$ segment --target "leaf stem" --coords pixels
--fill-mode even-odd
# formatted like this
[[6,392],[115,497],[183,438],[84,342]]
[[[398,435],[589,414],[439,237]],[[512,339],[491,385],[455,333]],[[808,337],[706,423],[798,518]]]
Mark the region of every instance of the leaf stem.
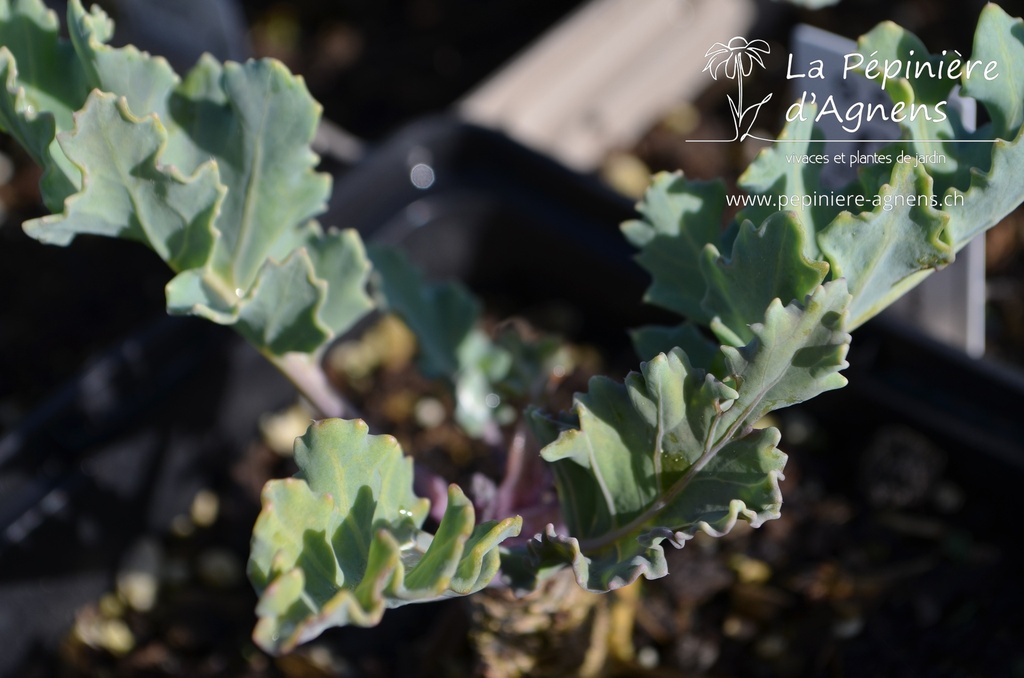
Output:
[[265,353],[265,357],[281,371],[292,383],[300,393],[305,398],[326,418],[360,419],[359,411],[330,384],[325,373],[314,356],[298,353],[288,353],[281,356]]
[[489,519],[500,518],[510,515],[516,510],[516,500],[526,496],[532,498],[539,488],[537,484],[537,468],[540,458],[538,453],[528,457],[526,448],[527,438],[527,426],[525,417],[520,417],[516,424],[513,436],[508,448],[504,476],[497,489],[493,507]]

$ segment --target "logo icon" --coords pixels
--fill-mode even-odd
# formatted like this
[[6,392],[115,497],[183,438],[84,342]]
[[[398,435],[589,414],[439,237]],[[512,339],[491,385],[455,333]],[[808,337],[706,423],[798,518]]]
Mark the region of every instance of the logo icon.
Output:
[[736,79],[738,84],[738,95],[736,101],[728,94],[728,99],[733,118],[735,133],[734,138],[720,142],[741,141],[751,136],[750,131],[762,106],[772,98],[770,93],[759,102],[744,109],[743,92],[743,78],[751,75],[755,64],[765,69],[762,55],[770,54],[770,47],[766,41],[759,39],[749,41],[741,36],[735,36],[726,45],[718,41],[708,49],[705,55],[708,61],[703,71],[709,72],[716,81],[719,73],[724,71],[725,78]]

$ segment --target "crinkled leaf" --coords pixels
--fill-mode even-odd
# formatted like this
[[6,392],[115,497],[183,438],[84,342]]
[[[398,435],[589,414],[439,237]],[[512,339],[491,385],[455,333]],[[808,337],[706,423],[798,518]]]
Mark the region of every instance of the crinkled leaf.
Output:
[[[1011,20],[999,6],[989,5],[983,12],[975,41],[975,58],[984,62],[964,84],[965,93],[975,96],[991,110],[994,122],[976,133],[966,133],[953,107],[945,106],[946,121],[919,114],[902,122],[905,140],[892,146],[891,155],[939,152],[945,157],[941,163],[913,166],[900,162],[863,174],[871,208],[858,216],[826,207],[799,208],[805,256],[829,261],[834,267],[828,278],[848,277],[854,298],[850,328],[858,326],[926,277],[930,272],[952,260],[953,253],[1015,208],[1024,196],[1024,186],[1016,178],[1024,169],[1024,151],[1019,143],[1024,95],[1024,60],[1015,57],[1024,49],[1024,30],[1019,20]],[[741,185],[754,196],[799,196],[819,193],[816,167],[787,162],[785,156],[813,152],[810,121],[789,123],[781,136],[805,141],[805,145],[786,143],[763,151],[741,179]],[[930,61],[936,69],[956,58],[953,54],[929,56],[918,38],[891,23],[883,23],[861,39],[859,48],[866,58]],[[765,275],[734,276],[729,287],[721,284],[721,272],[708,265],[708,314],[746,307],[750,313],[763,306],[749,297]],[[886,87],[894,102],[931,108],[948,99],[953,82],[939,78],[891,78]],[[720,339],[734,345],[746,340],[744,313],[714,325]],[[769,217],[778,203],[769,200],[764,206],[745,208],[739,216]],[[982,70],[991,59],[999,64],[997,79],[986,80]],[[994,135],[1007,139],[993,144],[976,142]],[[765,247],[768,258],[779,251]],[[887,200],[896,207],[885,208]],[[961,138],[973,143],[956,143]]]
[[277,240],[292,233],[325,208],[330,189],[330,176],[313,171],[318,157],[309,149],[321,110],[298,77],[293,76],[279,63],[271,60],[221,64],[206,54],[182,82],[163,58],[151,56],[131,46],[114,48],[105,44],[113,34],[113,24],[98,7],[86,14],[78,0],[69,3],[69,25],[72,42],[88,74],[90,86],[128,98],[128,108],[136,115],[156,114],[167,131],[168,138],[163,161],[188,174],[212,158],[217,161],[221,181],[228,190],[216,225],[223,236],[216,243],[212,270],[206,272],[226,288],[248,291]]
[[[925,114],[901,124],[906,140],[894,146],[893,153],[938,151],[944,156],[938,163],[922,162],[913,173],[899,163],[887,169],[888,181],[874,201],[875,211],[854,217],[843,213],[818,239],[834,267],[833,276],[848,275],[855,298],[851,311],[851,329],[867,320],[951,259],[954,253],[1009,213],[1024,199],[1024,185],[1016,177],[1024,166],[1024,153],[1020,144],[1022,115],[1020,102],[1024,100],[1024,63],[1016,57],[1024,51],[1024,30],[1020,21],[1012,19],[999,7],[991,3],[982,11],[970,60],[983,63],[962,79],[964,92],[986,106],[993,121],[972,134],[965,131],[952,107],[944,108],[949,121],[927,120]],[[884,23],[860,39],[860,52],[878,59],[908,59],[950,64],[961,57],[950,52],[944,57],[928,55],[920,39],[894,24]],[[895,101],[924,105],[934,112],[936,104],[948,98],[953,82],[939,78],[892,79],[886,88]],[[989,81],[984,76],[985,64],[996,60],[998,76]],[[898,205],[887,213],[883,201],[892,200]],[[922,140],[949,139],[938,144]],[[873,184],[865,187],[874,194]]]
[[421,530],[430,503],[412,493],[412,460],[404,457],[394,437],[369,435],[362,421],[326,420],[314,423],[295,444],[295,456],[300,472],[292,479],[270,481],[263,490],[263,507],[254,529],[248,573],[260,596],[254,640],[266,651],[276,654],[286,652],[335,625],[375,626],[387,608],[477,592],[492,579],[501,564],[497,547],[504,539],[517,535],[521,524],[519,517],[476,525],[473,507],[456,485],[450,486],[445,514],[435,536]]
[[[148,244],[175,270],[185,271],[168,285],[168,303],[172,311],[192,312],[225,324],[238,323],[238,330],[258,347],[278,355],[292,351],[313,352],[368,311],[371,303],[364,290],[368,267],[359,238],[353,231],[310,236],[304,249],[297,250],[281,264],[268,260],[257,283],[243,296],[221,286],[189,290],[187,285],[219,280],[202,275],[219,232],[212,227],[226,189],[217,180],[217,164],[202,165],[190,179],[160,162],[167,135],[157,118],[134,119],[124,103],[107,94],[95,93],[77,120],[75,132],[60,136],[63,151],[81,168],[86,179],[83,190],[66,201],[64,213],[29,222],[25,230],[45,241],[68,242],[76,232],[134,239]],[[198,297],[210,301],[193,307]]]
[[[17,86],[23,89],[25,104],[32,107],[36,113],[53,117],[57,129],[63,130],[71,127],[73,113],[81,106],[89,92],[89,85],[82,66],[71,45],[59,38],[59,22],[56,15],[39,0],[9,0],[0,4],[0,43],[14,59],[25,62],[15,77]],[[36,145],[20,139],[25,147],[31,149]]]
[[973,97],[985,105],[992,122],[992,132],[994,137],[1008,140],[1016,137],[1024,121],[1024,99],[1021,95],[1024,90],[1024,22],[1019,18],[1012,18],[996,4],[990,3],[982,10],[976,30],[971,60],[982,60],[982,70],[990,62],[996,62],[996,68],[990,79],[975,71],[968,80],[966,72],[963,77],[963,88],[966,95]]
[[[946,196],[953,204],[941,208],[949,217],[948,229],[950,238],[957,252],[968,244],[973,238],[991,228],[1018,206],[1024,198],[1024,182],[1020,181],[1024,173],[1024,129],[1023,125],[1011,141],[997,140],[992,146],[991,170],[984,172],[976,169],[972,170],[970,187],[962,195],[962,201],[955,201],[960,197],[954,188],[947,191]],[[1024,98],[1024,89],[1020,95]]]
[[848,366],[845,360],[851,338],[847,331],[847,316],[851,298],[844,280],[840,279],[818,287],[801,305],[794,301],[784,306],[777,298],[768,305],[763,322],[752,326],[753,340],[743,348],[723,347],[730,374],[737,377],[739,397],[736,402],[738,410],[724,415],[731,428],[753,425],[767,413],[811,398],[825,391],[843,388],[847,379],[838,373]]
[[85,179],[83,190],[66,200],[64,213],[27,222],[25,231],[44,242],[61,245],[67,244],[78,232],[136,240],[151,246],[175,271],[205,265],[218,234],[213,225],[226,189],[219,183],[216,165],[210,162],[197,169],[194,176],[187,178],[159,162],[167,138],[162,125],[154,116],[139,120],[130,113],[124,100],[117,100],[114,95],[94,91],[82,112],[77,115],[75,132],[58,136],[62,151],[81,171]]
[[206,275],[220,277],[227,285],[247,291],[277,240],[304,226],[308,220],[325,209],[330,190],[330,175],[314,172],[318,158],[310,149],[321,108],[310,96],[301,78],[291,75],[280,63],[269,60],[221,65],[207,55],[172,95],[171,115],[196,148],[193,163],[204,157],[215,157],[228,192],[217,223],[222,236],[215,249],[213,265]]
[[824,280],[829,268],[826,263],[808,259],[805,255],[805,230],[798,218],[789,212],[776,212],[769,217],[759,226],[747,221],[741,225],[729,258],[724,258],[712,244],[705,249],[701,260],[707,291],[702,304],[705,310],[713,319],[710,326],[721,342],[735,346],[745,345],[752,337],[751,324],[760,320],[766,307],[774,298],[786,302],[802,299]]
[[[372,305],[362,288],[369,266],[353,236],[323,240],[318,227],[307,220],[323,209],[330,184],[329,177],[312,171],[317,158],[309,147],[320,111],[300,79],[289,74],[279,63],[268,61],[221,65],[207,55],[170,95],[169,112],[173,122],[166,162],[188,167],[207,158],[215,158],[221,181],[228,188],[216,224],[220,233],[206,266],[186,273],[168,287],[168,307],[173,312],[190,312],[220,322],[232,322],[244,312],[240,305],[262,283],[256,279],[266,267],[304,243],[313,260],[320,260],[314,249],[336,250],[344,242],[352,268],[316,267],[316,279],[327,282],[302,292],[303,297],[332,295],[334,302],[323,302],[327,316],[319,319],[319,328],[306,327],[292,336],[322,335],[324,341],[344,331]],[[271,352],[308,351],[308,342],[293,344],[277,343]],[[351,302],[347,308],[338,308],[344,298]]]
[[5,87],[0,94],[0,129],[14,136],[44,171],[42,186],[45,203],[53,211],[59,210],[64,199],[76,191],[82,182],[79,173],[64,155],[56,141],[56,132],[70,129],[73,124],[72,116],[85,102],[90,87],[85,73],[71,45],[59,38],[59,23],[55,14],[39,0],[0,2],[0,77]]
[[884,186],[879,195],[882,204],[873,211],[853,216],[846,212],[835,220],[818,238],[823,252],[832,266],[834,277],[845,277],[853,300],[850,309],[850,329],[855,328],[887,306],[917,283],[922,272],[946,265],[954,259],[954,253],[944,229],[949,217],[925,204],[919,204],[919,196],[924,196],[926,202],[932,191],[932,181],[921,166],[897,165],[891,185]]
[[[778,486],[786,456],[776,448],[780,436],[775,429],[756,430],[751,427],[763,414],[842,386],[849,335],[842,331],[843,316],[850,298],[841,280],[818,288],[801,304],[772,301],[761,323],[752,326],[753,340],[741,349],[723,347],[730,377],[723,381],[694,366],[680,349],[653,358],[620,384],[599,376],[591,381],[589,392],[575,400],[579,427],[564,431],[542,450],[542,456],[553,464],[569,535],[558,535],[552,527],[529,545],[534,573],[560,562],[571,566],[580,585],[599,592],[625,585],[642,575],[651,579],[667,573],[662,541],[681,547],[698,529],[719,537],[729,531],[740,517],[756,525],[778,516],[782,498]],[[531,582],[519,580],[513,584],[529,586]]]
[[[303,243],[317,277],[327,283],[326,292],[320,312],[323,323],[331,330],[332,337],[344,332],[373,308],[373,303],[366,291],[366,283],[370,273],[371,266],[358,233],[352,229],[331,229],[323,235],[315,222],[307,232]],[[295,247],[288,247],[285,252],[291,251]],[[271,258],[277,258],[272,251]]]
[[232,325],[259,349],[276,356],[292,352],[315,353],[329,341],[345,331],[372,308],[372,303],[364,288],[370,269],[360,237],[353,230],[323,233],[314,230],[305,246],[295,250],[281,263],[269,259],[263,266],[255,283],[248,292],[242,295],[218,286],[218,278],[205,276],[202,269],[193,269],[182,272],[167,285],[168,310],[172,312],[198,315],[221,324]]
[[[793,162],[787,157],[819,154],[822,150],[821,133],[814,128],[814,117],[812,113],[803,120],[796,118],[785,126],[778,138],[792,143],[779,143],[763,149],[738,180],[739,186],[753,196],[771,196],[770,200],[753,202],[737,213],[737,221],[741,226],[745,219],[759,225],[779,210],[779,197],[784,197],[791,203],[805,196],[814,196],[821,192],[820,177],[822,166],[818,164]],[[800,199],[797,204],[784,204],[785,209],[794,212],[805,233],[801,238],[804,256],[812,260],[820,258],[814,235],[829,223],[841,209],[823,201],[813,204],[806,204]],[[809,105],[808,110],[813,112],[814,107]]]
[[[826,279],[848,276],[854,297],[850,328],[857,327],[947,262],[973,238],[998,222],[1024,200],[1024,184],[1018,178],[1024,170],[1024,147],[1020,142],[1024,112],[1024,48],[1024,24],[991,3],[982,11],[971,61],[983,61],[963,83],[964,91],[989,108],[993,121],[976,132],[966,132],[953,106],[944,106],[945,120],[939,120],[937,105],[949,99],[953,81],[927,75],[888,79],[886,89],[895,102],[904,104],[903,138],[885,150],[893,157],[892,165],[863,168],[860,185],[849,185],[846,206],[855,206],[854,196],[864,196],[867,207],[840,213],[840,201],[818,201],[820,205],[796,208],[807,269],[825,260],[834,266]],[[755,225],[774,215],[780,197],[813,196],[820,191],[817,166],[788,162],[787,156],[813,152],[811,116],[788,123],[781,137],[802,142],[779,144],[763,151],[741,178],[741,185],[756,199],[737,218],[753,217]],[[774,271],[797,265],[748,266],[749,277],[736,275],[729,281],[712,265],[715,257],[704,254],[708,276],[705,316],[725,315],[714,325],[719,339],[735,346],[748,338],[743,329],[760,306],[751,295]],[[867,59],[931,62],[935,74],[959,58],[958,54],[928,55],[920,40],[895,24],[883,23],[862,38],[858,49]],[[681,282],[670,277],[674,269],[690,270],[694,258],[662,250],[665,260],[656,272],[654,285],[663,287],[662,295],[693,295],[694,285],[674,291]],[[914,154],[941,153],[940,162],[894,162],[899,153]],[[768,247],[758,256],[754,247],[750,259],[770,262],[779,251]],[[983,70],[991,60],[997,62],[997,75],[986,80]],[[929,111],[909,115],[910,105]],[[772,292],[763,290],[765,303]],[[742,224],[735,231],[742,240]]]
[[[957,108],[948,102],[957,82],[945,77],[947,67],[958,58],[951,50],[945,56],[929,54],[923,42],[916,36],[891,22],[883,22],[858,40],[858,49],[865,65],[875,60],[881,63],[912,63],[917,65],[908,78],[887,78],[885,88],[894,105],[902,105],[904,114],[899,122],[905,139],[886,151],[893,161],[902,153],[917,156],[942,155],[946,160],[929,165],[929,171],[936,183],[936,193],[954,186],[964,189],[972,164],[987,163],[987,148],[982,144],[958,144],[955,140],[972,138],[963,125]],[[891,174],[895,167],[894,161],[888,168]],[[882,78],[876,76],[876,82],[881,85]],[[930,70],[925,69],[924,63],[930,64]],[[919,78],[916,68],[922,68]],[[928,77],[930,73],[942,77]]]
[[[168,110],[170,91],[179,84],[179,77],[163,57],[152,57],[131,45],[115,48],[106,44],[114,35],[114,23],[99,6],[94,5],[89,12],[85,11],[79,0],[74,0],[68,6],[68,32],[79,62],[86,72],[90,86],[104,92],[115,93],[127,99],[129,109],[141,115],[155,114],[167,126],[173,126]],[[190,172],[196,167],[179,167],[180,171]]]
[[[1019,18],[1012,18],[997,5],[989,3],[982,11],[974,39],[972,59],[981,59],[985,64],[992,60],[998,64],[995,79],[987,80],[983,73],[963,78],[963,89],[966,94],[975,98],[986,107],[993,122],[979,130],[978,137],[999,139],[993,144],[972,144],[974,148],[990,151],[991,162],[986,165],[979,164],[971,172],[970,186],[963,195],[963,201],[943,208],[950,216],[949,230],[955,247],[958,251],[978,234],[990,228],[1020,204],[1024,196],[1024,183],[1019,180],[1024,163],[1024,144],[1020,141],[1024,135],[1024,22]],[[947,195],[955,195],[952,190]]]
[[[182,82],[165,61],[130,47],[109,47],[114,24],[98,7],[86,13],[79,0],[68,3],[69,43],[57,38],[55,18],[36,0],[0,5],[0,36],[10,36],[15,57],[32,68],[21,76],[8,52],[0,52],[0,62],[8,87],[0,105],[0,125],[12,129],[47,169],[43,189],[48,205],[62,213],[27,223],[26,232],[44,242],[67,245],[79,232],[134,239],[149,245],[179,274],[167,287],[169,311],[191,313],[225,324],[239,323],[239,330],[265,352],[278,356],[290,352],[314,352],[350,326],[372,306],[364,288],[369,266],[356,233],[324,234],[311,217],[323,210],[330,188],[330,176],[313,171],[317,160],[310,147],[320,110],[301,81],[274,60],[222,65],[207,55]],[[109,93],[92,95],[71,127],[71,112],[83,105],[88,87]]]
[[[918,103],[934,105],[949,98],[951,88],[955,83],[944,77],[944,67],[959,57],[950,50],[946,55],[930,54],[925,44],[916,36],[891,21],[884,21],[857,40],[858,52],[862,57],[860,72],[864,72],[867,65],[877,61],[876,67],[867,71],[880,86],[884,75],[886,90],[891,95],[898,90],[892,89],[902,83],[910,86]],[[909,60],[915,67],[910,70],[908,79],[906,68],[894,78],[892,72],[885,73],[884,63],[906,64]],[[914,116],[917,120],[927,117],[922,114]]]
[[694,322],[704,324],[710,320],[700,303],[704,293],[704,283],[700,270],[698,255],[707,244],[719,242],[724,204],[725,189],[722,182],[699,182],[686,180],[681,174],[661,173],[655,177],[637,208],[641,219],[624,222],[622,232],[632,244],[641,249],[636,260],[652,275],[652,283],[645,295],[645,301],[681,314]]
[[[947,142],[942,145],[944,162],[924,164],[925,170],[935,181],[934,192],[928,195],[942,212],[949,215],[948,238],[955,250],[961,249],[975,236],[991,227],[1018,205],[1024,197],[1024,186],[1014,178],[1022,165],[1022,150],[1019,142],[1024,118],[1024,22],[1009,17],[998,5],[989,3],[982,11],[975,35],[971,61],[982,61],[969,76],[961,67],[963,92],[985,106],[992,121],[974,133],[964,132],[954,112],[946,107],[953,126],[951,131],[937,130],[920,116],[917,124],[902,125],[913,144],[919,139],[952,136],[972,143]],[[883,24],[861,39],[861,51],[872,50],[888,58],[906,58],[911,48],[915,49],[915,60],[926,54],[920,39],[894,24]],[[946,99],[951,83],[947,80],[924,78],[898,81],[889,91],[899,98],[934,104],[936,99]],[[943,179],[951,167],[957,167],[957,179],[952,182]],[[996,70],[986,79],[984,70],[990,61],[996,62]],[[944,57],[947,65],[955,59],[966,60],[950,52]],[[932,55],[927,59],[937,62],[940,57]],[[989,144],[985,139],[999,139]]]
[[313,352],[331,337],[331,332],[319,322],[318,311],[326,292],[326,284],[316,278],[312,263],[306,250],[298,250],[280,265],[270,262],[264,266],[256,283],[238,306],[237,330],[256,346],[265,347],[273,354],[280,355],[292,351],[307,353]]

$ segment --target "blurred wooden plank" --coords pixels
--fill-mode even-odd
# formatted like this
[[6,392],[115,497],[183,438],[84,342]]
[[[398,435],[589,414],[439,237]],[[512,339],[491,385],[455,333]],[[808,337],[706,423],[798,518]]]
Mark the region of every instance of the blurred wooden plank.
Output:
[[542,36],[537,42],[466,97],[459,106],[461,113],[472,122],[501,129],[524,143],[553,156],[572,167],[586,172],[597,167],[609,149],[632,145],[670,106],[694,96],[708,84],[702,73],[707,48],[716,41],[727,42],[732,36],[744,34],[756,18],[751,0],[592,0]]

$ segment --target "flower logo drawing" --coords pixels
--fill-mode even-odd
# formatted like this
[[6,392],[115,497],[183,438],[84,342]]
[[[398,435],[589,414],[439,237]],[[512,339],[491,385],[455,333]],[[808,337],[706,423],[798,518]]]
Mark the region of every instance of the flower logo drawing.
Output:
[[770,47],[766,41],[759,39],[748,41],[743,36],[732,37],[728,44],[717,42],[709,48],[705,55],[708,61],[703,71],[709,71],[713,79],[717,80],[719,72],[723,71],[727,79],[736,79],[738,84],[738,96],[735,102],[730,94],[728,98],[735,128],[735,136],[730,141],[742,140],[750,136],[750,131],[761,107],[773,96],[769,93],[763,100],[746,108],[743,107],[743,78],[749,76],[753,71],[754,63],[765,69],[762,55],[770,54]]

